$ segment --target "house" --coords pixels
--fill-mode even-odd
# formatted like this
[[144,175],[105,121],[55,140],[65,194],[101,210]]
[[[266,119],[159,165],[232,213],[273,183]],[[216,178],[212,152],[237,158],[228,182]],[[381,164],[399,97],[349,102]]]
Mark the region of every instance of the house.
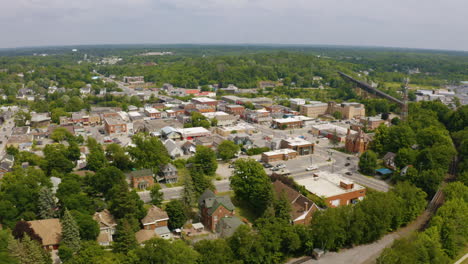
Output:
[[168,126],[161,128],[161,136],[166,139],[177,140],[177,139],[181,139],[181,134],[178,129],[177,129],[173,127]]
[[141,220],[142,226],[143,224],[143,229],[148,230],[154,230],[159,227],[167,227],[169,218],[167,213],[163,210],[158,207],[153,205],[149,208],[147,213],[145,217]]
[[31,127],[45,127],[50,125],[51,118],[49,114],[50,113],[33,113],[32,112],[30,124],[31,122]]
[[249,135],[244,133],[239,133],[241,134],[232,134],[227,138],[232,141],[237,145],[243,145],[243,146],[248,148],[248,147],[253,145],[253,141]]
[[184,155],[190,155],[196,153],[196,145],[193,143],[189,141],[186,141],[181,147],[181,148],[184,153]]
[[345,139],[345,147],[346,151],[353,153],[362,153],[366,151],[369,147],[372,140],[369,135],[366,134],[363,130],[359,129],[357,133],[353,134],[352,135],[350,129],[348,129],[348,132]]
[[60,219],[56,218],[48,219],[29,221],[27,222],[37,235],[39,235],[42,239],[42,247],[47,250],[57,250],[59,246],[61,239],[62,231],[62,227],[60,221]]
[[216,196],[212,191],[207,189],[200,197],[198,200],[199,208],[200,209],[201,221],[205,227],[212,231],[215,231],[218,224],[221,219],[225,217],[230,217],[234,216],[234,207],[229,196]]
[[291,149],[277,149],[279,150],[275,150],[262,153],[261,160],[261,161],[265,163],[269,163],[277,161],[293,159],[293,158],[297,157],[297,152]]
[[184,154],[181,148],[171,139],[168,139],[163,143],[168,153],[172,159],[182,156]]
[[164,239],[170,239],[172,238],[172,234],[167,226],[160,226],[162,227],[158,227],[153,231],[157,234],[156,235]]
[[136,170],[126,174],[128,180],[132,188],[144,190],[154,185],[154,174],[152,170],[150,169],[143,169],[139,170]]
[[212,147],[213,145],[213,137],[202,137],[194,140],[194,144],[197,146],[201,146]]
[[102,246],[109,246],[113,241],[113,235],[115,234],[117,223],[115,219],[110,212],[106,209],[100,212],[96,212],[93,216],[93,218],[99,225],[100,231],[99,235],[97,239],[98,243]]
[[150,230],[142,229],[135,233],[135,237],[138,244],[143,246],[145,242],[151,239],[158,237],[155,231],[154,230]]
[[384,155],[383,160],[383,162],[386,167],[390,169],[395,170],[396,168],[395,160],[396,154],[392,152],[388,152]]
[[363,199],[366,194],[366,188],[348,179],[338,175],[326,172],[320,172],[318,173],[314,173],[312,177],[296,180],[297,184],[304,186],[307,191],[316,196],[322,198],[328,207],[337,207],[343,205],[354,204]]
[[173,165],[169,163],[169,164],[164,165],[160,171],[160,173],[162,177],[166,183],[173,183],[177,182],[178,177],[178,173],[177,168]]
[[238,217],[234,216],[230,217],[225,217],[221,218],[217,226],[216,227],[216,231],[219,235],[219,237],[224,238],[226,238],[232,236],[239,226],[246,224]]
[[290,214],[292,223],[296,225],[297,224],[302,224],[306,225],[310,224],[312,217],[313,213],[319,210],[319,207],[315,203],[292,188],[278,180],[273,183],[273,189],[277,198],[281,197],[283,195],[290,204],[291,208]]

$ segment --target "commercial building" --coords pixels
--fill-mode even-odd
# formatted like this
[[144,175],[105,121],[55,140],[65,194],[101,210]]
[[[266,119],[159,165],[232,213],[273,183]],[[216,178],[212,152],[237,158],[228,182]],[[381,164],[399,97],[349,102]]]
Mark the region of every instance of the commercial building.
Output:
[[329,104],[317,101],[311,101],[313,102],[309,102],[309,104],[305,104],[300,106],[300,111],[301,115],[304,115],[312,118],[316,118],[327,113],[328,105]]
[[342,118],[345,119],[358,118],[365,117],[365,107],[363,104],[351,102],[346,102],[338,104],[334,102],[329,102],[328,105],[328,114],[332,114],[336,112],[340,112],[342,114]]
[[285,148],[295,150],[298,154],[299,155],[308,155],[313,154],[314,150],[314,145],[313,143],[301,138],[297,137],[298,138],[290,138],[281,140],[280,146],[284,149]]
[[192,104],[199,104],[208,105],[212,107],[216,107],[218,103],[218,101],[214,99],[203,97],[200,97],[191,99]]
[[301,105],[305,105],[306,101],[305,99],[299,98],[293,98],[289,100],[290,102],[290,107],[295,110],[298,110]]
[[230,115],[224,112],[223,112],[217,111],[219,112],[215,112],[203,113],[202,115],[209,119],[213,119],[217,120],[217,126],[232,126],[238,119],[236,116]]
[[293,118],[283,118],[279,119],[273,119],[272,124],[273,128],[276,128],[284,130],[285,129],[290,129],[301,128],[303,125],[303,121]]
[[326,123],[324,124],[313,125],[311,128],[311,134],[318,136],[322,136],[326,137],[330,139],[336,137],[337,140],[341,142],[345,142],[346,138],[349,134],[355,135],[357,132],[348,128],[340,126],[330,123]]
[[157,119],[161,118],[161,112],[154,108],[148,107],[149,108],[145,108],[144,113],[145,111],[146,116],[150,117],[152,119]]
[[373,130],[375,129],[382,124],[384,124],[387,122],[379,117],[361,117],[359,121],[366,129]]
[[235,115],[242,115],[244,113],[245,109],[245,107],[241,105],[237,105],[233,104],[235,105],[226,105],[225,107],[225,111],[230,114]]
[[230,135],[231,134],[241,134],[239,133],[251,134],[255,131],[255,127],[254,127],[251,125],[242,123],[234,126],[217,127],[215,131],[215,133],[224,137],[226,137]]
[[353,204],[365,198],[366,190],[363,186],[359,185],[348,179],[335,174],[333,174],[326,172],[313,173],[313,177],[296,180],[297,184],[304,186],[307,191],[317,196],[323,198],[328,207],[337,207],[343,205]]
[[181,134],[182,138],[183,139],[190,140],[201,137],[211,136],[211,132],[206,129],[202,127],[194,127],[192,128],[186,128],[178,129],[178,132]]
[[117,117],[108,117],[104,118],[104,127],[106,131],[109,135],[116,133],[127,133],[127,126],[126,122],[121,119],[123,118]]
[[269,124],[272,120],[272,118],[270,112],[264,109],[261,109],[257,110],[246,110],[244,113],[244,119],[249,122],[257,123],[262,124]]
[[276,150],[262,153],[261,160],[262,162],[269,163],[277,161],[286,160],[292,159],[297,157],[298,153],[295,151],[291,149],[278,149],[280,150]]

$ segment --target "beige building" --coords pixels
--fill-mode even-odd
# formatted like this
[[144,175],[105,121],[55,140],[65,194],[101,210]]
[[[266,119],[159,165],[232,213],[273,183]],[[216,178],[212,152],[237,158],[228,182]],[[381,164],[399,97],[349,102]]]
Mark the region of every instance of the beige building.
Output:
[[352,103],[342,103],[338,104],[334,102],[329,102],[328,105],[328,114],[332,114],[336,112],[340,112],[342,115],[342,119],[347,119],[365,117],[365,107],[363,104],[351,102]]
[[300,107],[300,111],[301,115],[304,115],[312,118],[316,118],[321,115],[323,115],[327,113],[328,105],[327,103],[317,102],[310,102],[309,104],[301,105]]

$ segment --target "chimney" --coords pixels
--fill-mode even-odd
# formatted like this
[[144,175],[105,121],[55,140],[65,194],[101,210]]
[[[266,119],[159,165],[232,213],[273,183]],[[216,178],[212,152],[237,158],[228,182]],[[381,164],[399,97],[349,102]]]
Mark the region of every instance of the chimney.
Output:
[[308,207],[308,202],[306,202],[308,201],[304,202],[305,210],[305,212],[307,212],[309,208]]

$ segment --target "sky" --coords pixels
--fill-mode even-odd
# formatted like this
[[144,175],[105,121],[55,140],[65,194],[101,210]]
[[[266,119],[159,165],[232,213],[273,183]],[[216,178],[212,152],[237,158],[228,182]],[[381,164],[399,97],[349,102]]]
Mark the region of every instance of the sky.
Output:
[[49,46],[95,44],[179,44],[183,43],[228,44],[290,44],[374,46],[458,50],[468,50],[468,1],[463,0],[255,0],[47,0],[0,0],[0,48],[9,48],[29,46]]

